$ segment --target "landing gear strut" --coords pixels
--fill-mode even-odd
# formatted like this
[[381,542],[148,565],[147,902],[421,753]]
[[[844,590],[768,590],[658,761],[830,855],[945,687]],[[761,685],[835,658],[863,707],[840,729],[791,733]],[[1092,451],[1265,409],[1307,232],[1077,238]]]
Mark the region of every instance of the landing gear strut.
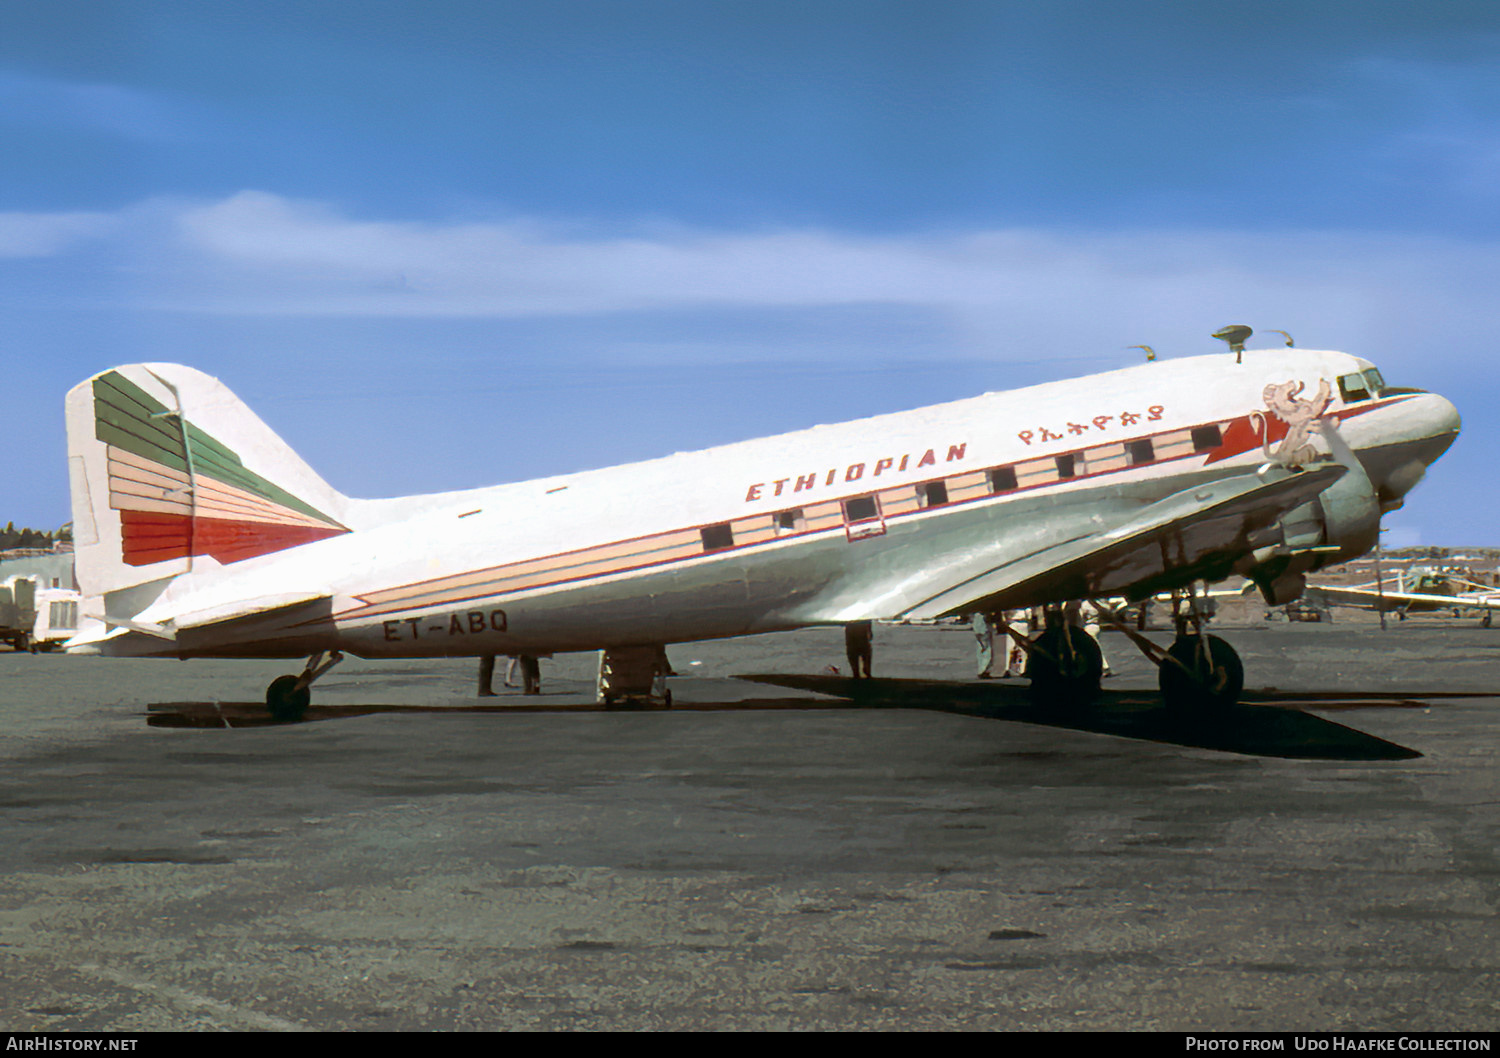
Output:
[[1236,703],[1243,688],[1244,676],[1243,665],[1236,651],[1220,637],[1198,632],[1179,636],[1167,651],[1165,660],[1159,664],[1159,686],[1167,709],[1181,712],[1224,709]]
[[1047,607],[1046,627],[1037,637],[1029,639],[1001,620],[996,625],[1021,645],[1027,656],[1025,675],[1029,680],[1032,696],[1040,704],[1056,708],[1071,708],[1087,704],[1098,696],[1103,672],[1103,658],[1099,645],[1083,628],[1066,622],[1061,607]]
[[1194,587],[1190,584],[1182,595],[1174,594],[1176,639],[1159,664],[1158,683],[1168,710],[1181,711],[1228,708],[1236,703],[1243,688],[1243,665],[1236,651],[1222,639],[1204,632],[1205,615]]
[[1173,603],[1176,637],[1172,645],[1164,650],[1111,615],[1107,618],[1112,626],[1124,633],[1158,668],[1158,683],[1167,709],[1181,713],[1198,713],[1226,708],[1236,703],[1243,688],[1244,676],[1243,664],[1234,648],[1221,638],[1202,631],[1206,618],[1196,594],[1190,587],[1181,593],[1174,592]]
[[343,655],[337,650],[329,652],[320,652],[312,656],[300,675],[283,675],[272,681],[266,692],[266,705],[273,719],[284,722],[291,722],[301,719],[310,702],[310,687],[313,682],[343,659]]
[[1032,695],[1039,700],[1067,707],[1087,704],[1098,696],[1103,670],[1102,654],[1096,641],[1083,628],[1058,623],[1046,629],[1037,639],[1028,657],[1025,674],[1031,681]]

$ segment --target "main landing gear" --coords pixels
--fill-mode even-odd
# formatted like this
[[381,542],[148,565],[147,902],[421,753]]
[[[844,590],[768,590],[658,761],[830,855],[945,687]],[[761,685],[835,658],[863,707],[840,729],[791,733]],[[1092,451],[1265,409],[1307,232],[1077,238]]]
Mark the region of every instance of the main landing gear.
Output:
[[650,708],[670,708],[672,704],[671,692],[666,688],[666,677],[672,670],[663,646],[612,648],[600,651],[597,683],[598,702],[608,708],[627,706]]
[[1031,694],[1038,702],[1054,707],[1069,708],[1087,704],[1098,696],[1104,667],[1100,646],[1082,627],[1066,622],[1063,607],[1051,606],[1044,610],[1044,629],[1033,639],[1023,635],[1002,619],[996,621],[996,626],[1017,642],[1027,654],[1025,675],[1031,682]]
[[273,719],[284,722],[291,722],[301,719],[310,702],[310,687],[313,682],[343,659],[343,655],[337,650],[326,652],[321,651],[311,657],[300,675],[284,675],[273,680],[266,690],[266,705]]
[[[1244,667],[1236,651],[1225,640],[1202,630],[1206,620],[1198,595],[1190,589],[1173,594],[1176,637],[1170,647],[1162,648],[1103,606],[1098,607],[1101,619],[1127,636],[1158,668],[1158,684],[1166,707],[1174,712],[1195,714],[1227,708],[1238,701],[1244,682]],[[1045,629],[1030,640],[1002,621],[998,625],[1021,644],[1027,655],[1026,672],[1035,701],[1051,708],[1077,708],[1094,700],[1099,694],[1104,662],[1097,642],[1082,628],[1065,620],[1063,606],[1045,607]]]
[[1025,675],[1030,679],[1033,697],[1071,707],[1086,704],[1098,697],[1103,671],[1103,660],[1099,645],[1083,628],[1059,622],[1052,623],[1034,640],[1032,649],[1028,653]]
[[1244,676],[1243,665],[1236,651],[1220,637],[1199,632],[1180,636],[1166,652],[1166,658],[1159,663],[1159,686],[1167,708],[1179,711],[1224,709],[1236,703],[1243,688]]
[[1206,615],[1197,592],[1191,587],[1173,593],[1173,609],[1176,637],[1170,647],[1163,649],[1106,612],[1106,620],[1126,635],[1158,668],[1158,684],[1167,709],[1183,714],[1196,714],[1228,708],[1238,701],[1244,682],[1243,664],[1234,648],[1220,637],[1205,632]]

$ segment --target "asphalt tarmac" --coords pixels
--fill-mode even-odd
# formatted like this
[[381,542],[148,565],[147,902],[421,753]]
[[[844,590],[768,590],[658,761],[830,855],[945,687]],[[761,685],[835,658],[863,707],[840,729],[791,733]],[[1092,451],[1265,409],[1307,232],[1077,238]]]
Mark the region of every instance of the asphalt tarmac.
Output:
[[1172,720],[1156,705],[1153,670],[1114,632],[1102,638],[1117,673],[1096,707],[1066,715],[1032,704],[1021,680],[974,681],[972,635],[963,627],[876,628],[874,681],[858,686],[825,670],[845,666],[840,633],[824,630],[673,647],[672,711],[602,711],[591,706],[592,657],[544,660],[542,696],[474,697],[475,661],[345,663],[320,680],[303,723],[267,724],[257,703],[286,663],[122,660],[0,654],[0,1027],[14,1031],[533,1029],[1492,1030],[1500,1026],[1500,724],[1500,629],[1423,617],[1393,625],[1231,623],[1215,630],[1240,648],[1248,670],[1244,703],[1215,720]]

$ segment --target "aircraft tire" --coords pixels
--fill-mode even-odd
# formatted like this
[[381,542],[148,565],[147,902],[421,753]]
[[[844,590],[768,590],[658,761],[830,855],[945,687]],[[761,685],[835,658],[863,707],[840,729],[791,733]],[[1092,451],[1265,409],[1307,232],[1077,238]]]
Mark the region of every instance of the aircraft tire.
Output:
[[1237,703],[1244,684],[1243,664],[1234,648],[1218,636],[1208,635],[1211,672],[1205,672],[1198,635],[1179,636],[1169,649],[1167,653],[1188,668],[1188,672],[1169,662],[1159,665],[1159,686],[1167,708],[1180,711],[1227,708]]
[[[1032,698],[1038,704],[1054,708],[1067,709],[1088,704],[1099,696],[1103,669],[1102,653],[1096,641],[1083,629],[1074,625],[1045,630],[1035,643],[1038,649],[1029,653],[1025,673],[1029,680]],[[1068,651],[1064,638],[1066,634],[1072,641],[1072,651]]]
[[266,704],[272,718],[278,721],[289,722],[301,719],[310,702],[310,687],[297,688],[299,677],[294,675],[284,675],[273,680],[266,690]]

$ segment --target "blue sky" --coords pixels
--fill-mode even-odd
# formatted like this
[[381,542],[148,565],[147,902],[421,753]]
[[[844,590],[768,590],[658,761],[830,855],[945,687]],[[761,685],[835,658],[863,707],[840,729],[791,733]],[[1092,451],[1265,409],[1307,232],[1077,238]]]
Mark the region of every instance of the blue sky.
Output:
[[0,332],[9,434],[27,447],[0,472],[1,519],[52,527],[68,518],[60,401],[71,384],[119,362],[180,360],[223,378],[339,489],[368,497],[480,485],[630,460],[1122,366],[1146,343],[1168,358],[1218,350],[1208,333],[1231,321],[1290,331],[1302,346],[1345,349],[1373,359],[1394,382],[1445,392],[1465,415],[1465,435],[1388,525],[1391,544],[1498,544],[1496,478],[1485,455],[1500,443],[1500,375],[1489,334],[1500,270],[1500,8],[1492,3],[1003,2],[508,0],[0,3]]

